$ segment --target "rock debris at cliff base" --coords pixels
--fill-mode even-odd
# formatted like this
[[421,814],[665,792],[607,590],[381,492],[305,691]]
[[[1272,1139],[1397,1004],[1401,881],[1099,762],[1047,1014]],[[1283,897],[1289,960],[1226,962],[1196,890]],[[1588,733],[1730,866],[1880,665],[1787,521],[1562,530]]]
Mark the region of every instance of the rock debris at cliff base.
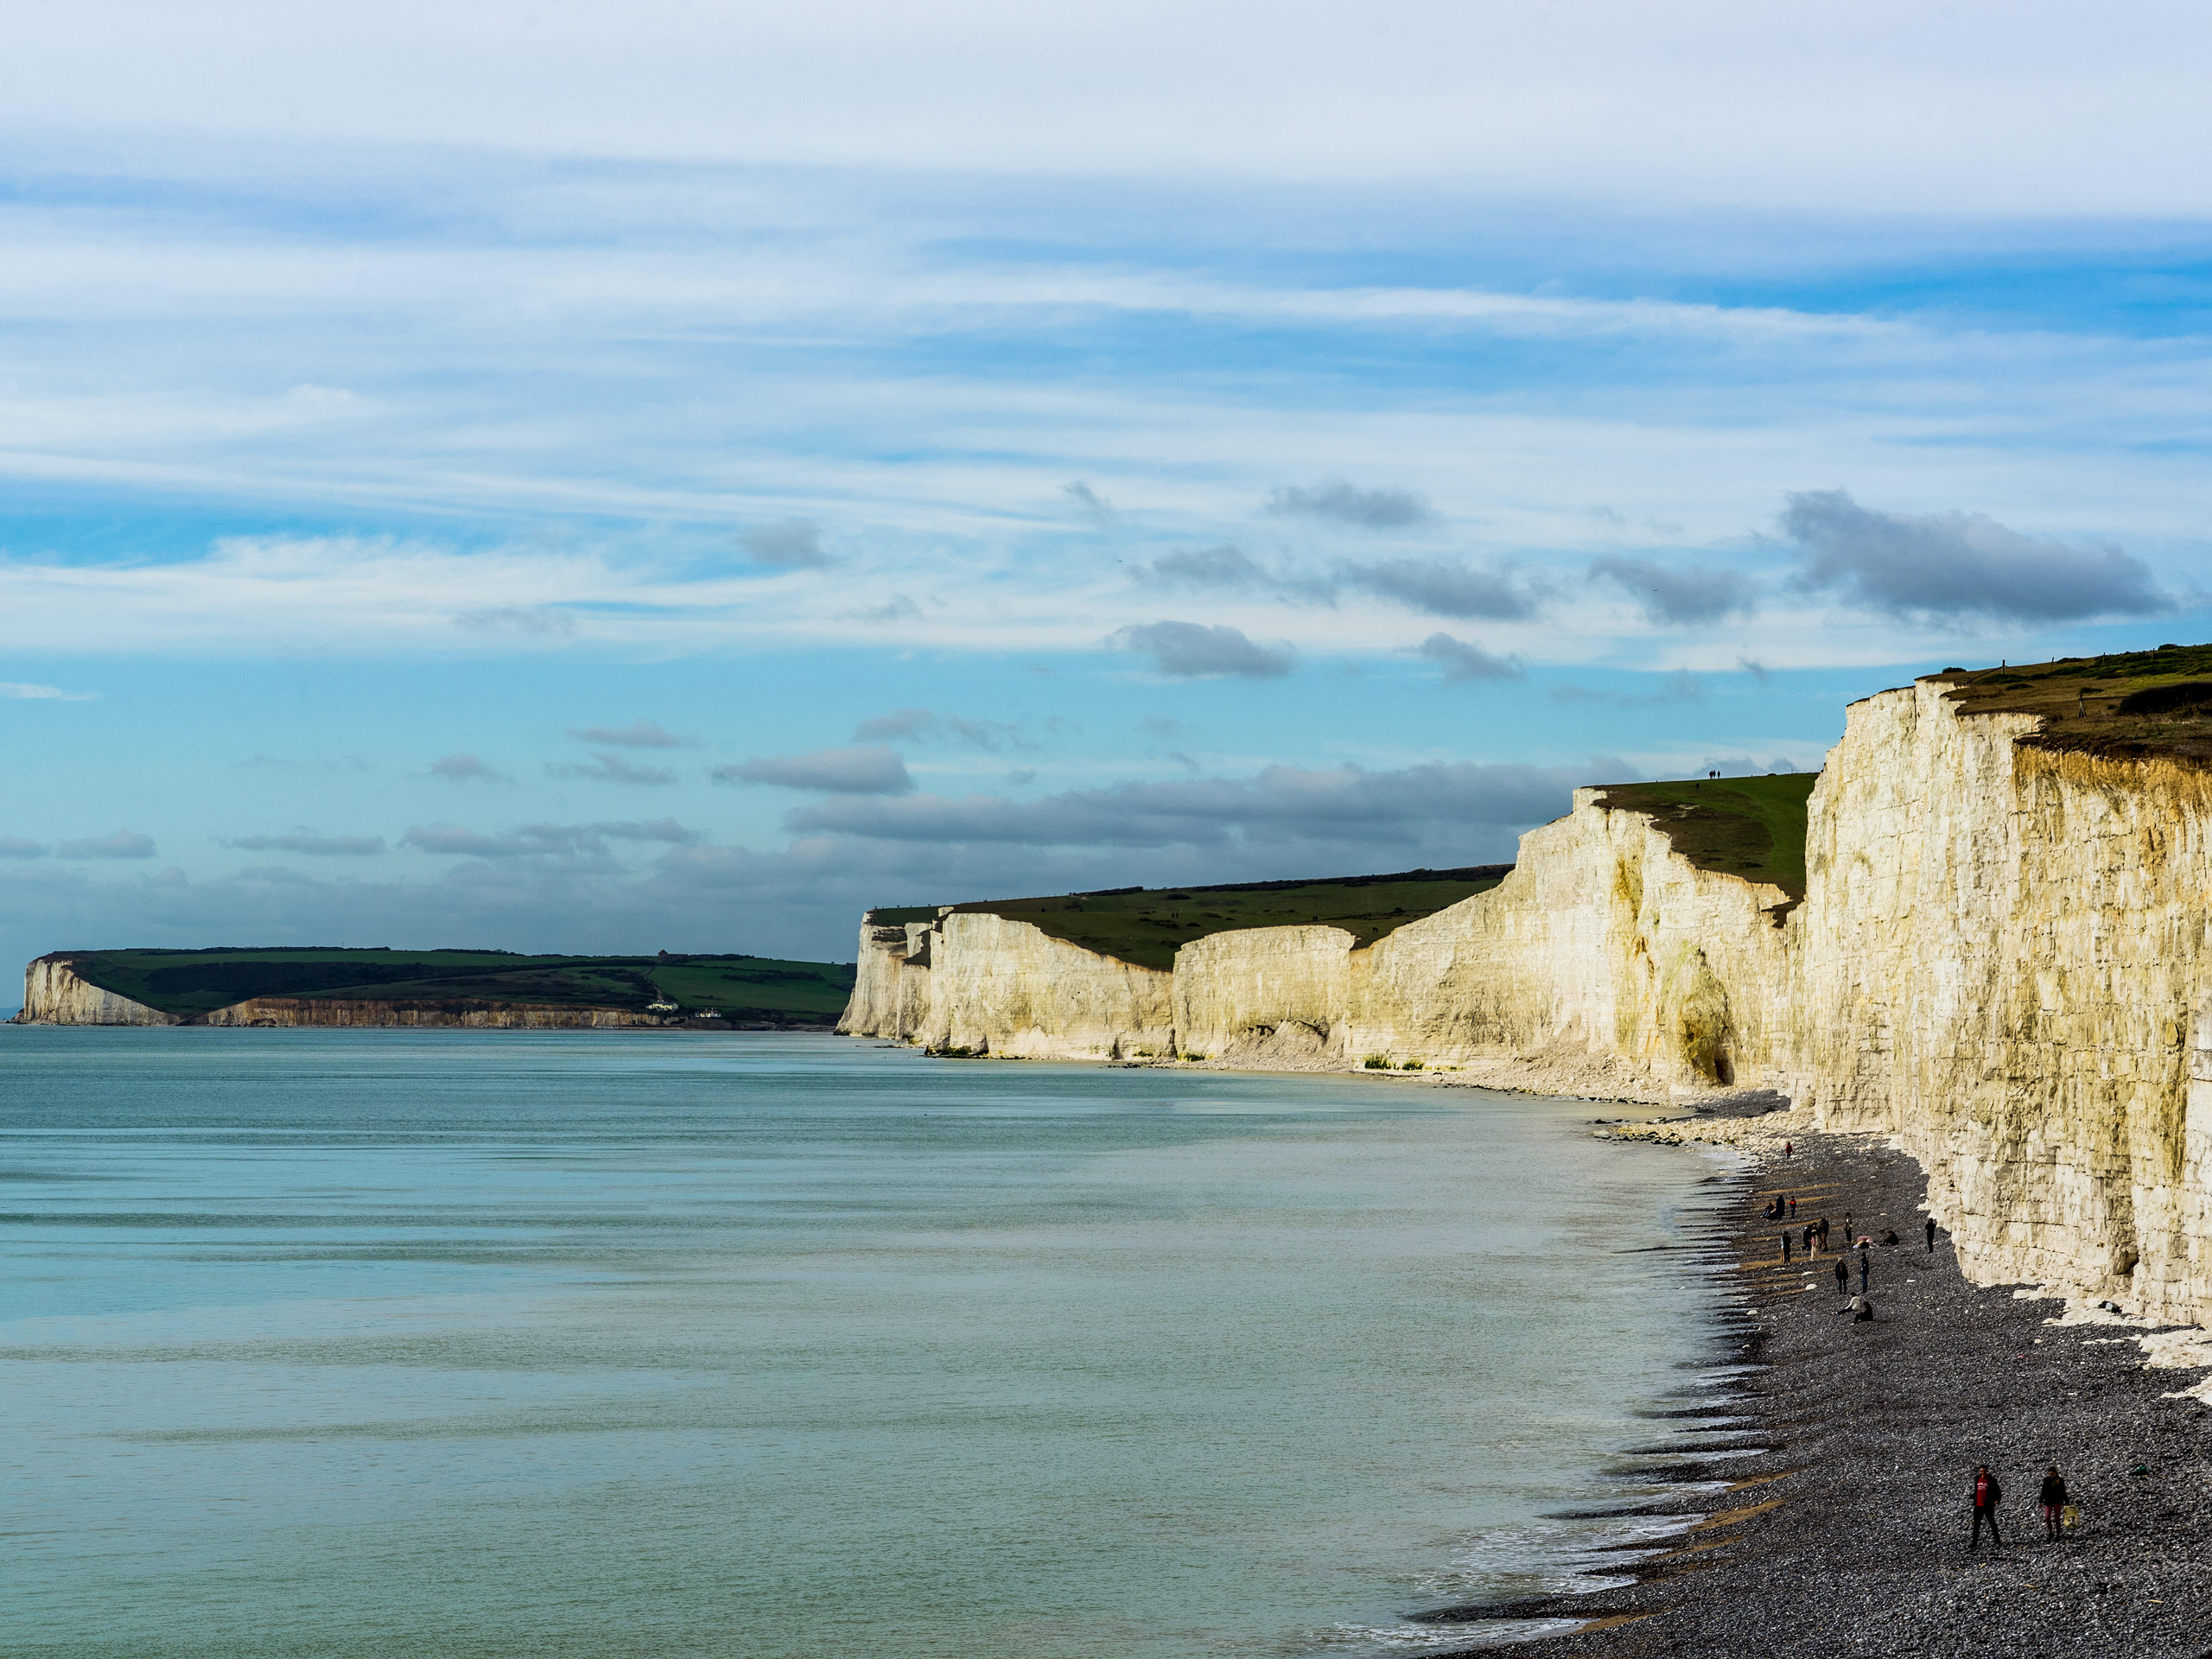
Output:
[[[1728,1389],[1665,1402],[1657,1415],[1709,1412],[1759,1429],[1755,1456],[1700,1456],[1715,1437],[1693,1416],[1673,1422],[1680,1451],[1664,1450],[1656,1433],[1619,1472],[1735,1484],[1733,1491],[1640,1486],[1609,1510],[1701,1522],[1661,1547],[1621,1552],[1622,1569],[1642,1575],[1628,1588],[1454,1612],[1471,1626],[1498,1618],[1607,1619],[1609,1626],[1515,1646],[1535,1659],[1561,1656],[1892,1659],[1897,1656],[2046,1655],[2063,1659],[2196,1659],[2212,1652],[2212,1407],[2185,1395],[2207,1373],[2147,1365],[2141,1325],[2078,1308],[2061,1325],[2062,1301],[1964,1281],[1947,1234],[1929,1257],[1921,1245],[1924,1179],[1910,1157],[1862,1139],[1798,1134],[1793,1159],[1766,1160],[1727,1211],[1726,1272],[1749,1303],[1723,1320],[1723,1357],[1752,1362]],[[1903,1243],[1871,1251],[1875,1324],[1840,1318],[1831,1254],[1779,1267],[1779,1224],[1761,1220],[1758,1209],[1777,1187],[1798,1192],[1798,1229],[1825,1212],[1840,1235],[1846,1211],[1877,1239],[1893,1228]],[[1988,1461],[2003,1480],[2005,1548],[1968,1551],[1971,1471]],[[2082,1530],[2064,1542],[2046,1544],[2034,1501],[2044,1466],[2056,1461],[2082,1510]]]

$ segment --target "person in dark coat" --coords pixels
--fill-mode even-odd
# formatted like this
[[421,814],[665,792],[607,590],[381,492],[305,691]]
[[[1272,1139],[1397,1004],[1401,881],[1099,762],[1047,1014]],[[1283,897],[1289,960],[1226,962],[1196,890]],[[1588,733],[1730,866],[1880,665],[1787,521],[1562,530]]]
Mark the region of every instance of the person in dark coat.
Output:
[[2069,1501],[2067,1487],[2056,1465],[2049,1467],[2039,1491],[2038,1502],[2049,1541],[2062,1540],[2063,1511]]
[[1938,1227],[1931,1216],[1925,1220],[1924,1228],[1927,1251],[1931,1256]]
[[2002,1487],[1988,1465],[1977,1465],[1972,1491],[1974,1525],[1970,1548],[1978,1548],[1982,1528],[1986,1520],[1994,1548],[2002,1548],[2001,1534],[1999,1529],[1998,1506],[2002,1497]]
[[1834,1273],[1840,1297],[1848,1295],[1848,1271],[1844,1259],[1840,1255],[1834,1262]]

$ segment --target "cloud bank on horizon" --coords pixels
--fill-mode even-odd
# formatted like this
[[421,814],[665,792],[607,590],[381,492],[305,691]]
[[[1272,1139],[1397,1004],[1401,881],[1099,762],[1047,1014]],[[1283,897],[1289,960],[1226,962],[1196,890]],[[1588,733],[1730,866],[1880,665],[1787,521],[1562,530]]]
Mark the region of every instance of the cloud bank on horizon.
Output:
[[2212,251],[2212,123],[2195,83],[2212,15],[2153,3],[2118,32],[2085,6],[1853,9],[1398,4],[894,8],[844,0],[786,15],[533,5],[491,4],[341,15],[219,0],[182,14],[120,0],[47,11],[16,40],[0,275],[11,370],[0,401],[0,705],[10,786],[0,823],[0,952],[118,943],[353,942],[843,954],[861,905],[1499,860],[1580,780],[1817,764],[1847,699],[1932,666],[2206,638],[2202,266]]

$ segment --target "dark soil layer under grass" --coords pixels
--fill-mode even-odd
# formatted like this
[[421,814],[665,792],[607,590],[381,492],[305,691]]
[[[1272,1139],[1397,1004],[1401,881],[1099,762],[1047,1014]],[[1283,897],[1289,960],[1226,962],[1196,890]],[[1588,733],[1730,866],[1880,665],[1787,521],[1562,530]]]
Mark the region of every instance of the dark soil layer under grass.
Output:
[[1605,785],[1599,803],[1607,808],[1649,813],[1677,851],[1697,867],[1778,886],[1795,901],[1804,897],[1807,803],[1818,773],[1787,773],[1769,776]]
[[70,954],[76,973],[91,983],[170,1014],[189,1018],[257,996],[406,1001],[457,1001],[641,1009],[655,1001],[674,1001],[688,1012],[710,1007],[734,1020],[753,1019],[811,1023],[835,1020],[850,995],[855,969],[848,964],[772,960],[737,955],[612,957],[518,955],[499,951],[275,948],[190,950],[125,950]]
[[[958,905],[955,910],[994,914],[1033,924],[1049,935],[1137,965],[1167,970],[1179,945],[1213,933],[1233,930],[1319,923],[1343,928],[1365,946],[1402,926],[1496,886],[1513,867],[1500,865],[1299,881],[1291,880],[1154,890],[1128,889]],[[876,909],[869,916],[879,925],[928,920],[938,914],[935,906]]]
[[[1540,1659],[1560,1656],[1884,1659],[1909,1655],[2108,1659],[2196,1659],[2212,1652],[2212,1490],[2204,1455],[2212,1411],[2194,1398],[2171,1397],[2204,1373],[2146,1368],[2131,1326],[2050,1324],[2063,1304],[1965,1282],[1946,1236],[1923,1249],[1923,1177],[1912,1160],[1866,1139],[1810,1136],[1747,1181],[1679,1248],[1704,1252],[1743,1306],[1728,1315],[1716,1361],[1745,1367],[1734,1379],[1685,1388],[1653,1414],[1673,1439],[1626,1453],[1617,1471],[1625,1497],[1604,1513],[1680,1519],[1685,1529],[1662,1542],[1616,1551],[1627,1587],[1497,1606],[1422,1610],[1415,1616],[1471,1627],[1497,1618],[1572,1618],[1610,1623],[1507,1649]],[[1903,1243],[1871,1251],[1874,1324],[1840,1318],[1830,1256],[1780,1265],[1778,1226],[1758,1213],[1777,1190],[1799,1198],[1799,1221],[1854,1213],[1859,1231],[1896,1230]],[[2000,1476],[2005,1548],[1969,1550],[1972,1474],[1985,1461]],[[2033,1505],[2044,1469],[2055,1461],[2083,1511],[2078,1535],[2050,1543]]]
[[2027,747],[2130,759],[2163,757],[2196,766],[2212,766],[2212,645],[2196,645],[2048,663],[1975,670],[1949,669],[1934,678],[1947,685],[1951,700],[1967,714],[2024,713],[2043,716],[2044,730],[2023,741]]

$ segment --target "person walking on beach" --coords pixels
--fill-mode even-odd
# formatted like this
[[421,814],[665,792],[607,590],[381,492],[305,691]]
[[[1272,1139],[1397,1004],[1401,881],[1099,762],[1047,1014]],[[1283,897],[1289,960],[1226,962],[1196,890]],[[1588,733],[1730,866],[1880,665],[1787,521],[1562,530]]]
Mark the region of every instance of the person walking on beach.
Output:
[[1802,1239],[1802,1245],[1804,1254],[1809,1258],[1814,1253],[1813,1244],[1816,1229],[1813,1224],[1808,1223],[1803,1229]]
[[1782,1261],[1784,1265],[1789,1264],[1791,1258],[1791,1240],[1789,1233],[1785,1231],[1781,1235],[1782,1254]]
[[1998,1522],[1998,1505],[2003,1497],[2001,1485],[1988,1465],[1977,1465],[1973,1488],[1974,1524],[1970,1549],[1978,1548],[1983,1523],[1986,1522],[1994,1548],[2002,1548],[2002,1541]]
[[1838,1288],[1838,1294],[1840,1298],[1848,1294],[1848,1277],[1847,1269],[1843,1260],[1840,1256],[1834,1263],[1834,1273]]
[[1869,1250],[1863,1243],[1859,1250],[1859,1269],[1860,1294],[1865,1294],[1867,1289],[1869,1269]]
[[2049,1467],[2040,1488],[2038,1500],[2049,1541],[2056,1541],[2063,1538],[2063,1515],[2069,1500],[2066,1484],[2056,1465]]
[[1830,1232],[1829,1224],[1827,1217],[1823,1216],[1818,1222],[1818,1235],[1821,1249],[1825,1253]]
[[1790,1219],[1794,1222],[1796,1217],[1798,1199],[1793,1197],[1789,1199],[1789,1212]]
[[1785,1141],[1783,1154],[1786,1161],[1792,1157],[1794,1149],[1792,1142]]
[[1937,1225],[1931,1215],[1925,1221],[1924,1227],[1927,1251],[1931,1256],[1937,1230]]

